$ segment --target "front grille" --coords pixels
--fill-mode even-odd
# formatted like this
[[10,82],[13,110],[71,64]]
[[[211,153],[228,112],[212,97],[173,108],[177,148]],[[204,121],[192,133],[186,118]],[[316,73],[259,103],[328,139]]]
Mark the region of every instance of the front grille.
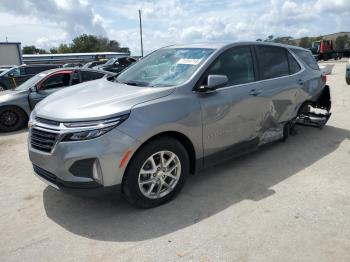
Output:
[[53,174],[33,164],[33,168],[35,173],[39,175],[41,177],[47,180],[52,183],[57,184],[57,177]]
[[39,117],[35,117],[35,120],[41,123],[42,123],[55,126],[59,126],[60,124],[60,122],[52,120],[46,119]]
[[31,135],[30,142],[32,147],[39,150],[46,152],[51,152],[51,151],[55,144],[57,140],[59,134],[57,133],[45,131],[34,128],[32,128],[31,131]]

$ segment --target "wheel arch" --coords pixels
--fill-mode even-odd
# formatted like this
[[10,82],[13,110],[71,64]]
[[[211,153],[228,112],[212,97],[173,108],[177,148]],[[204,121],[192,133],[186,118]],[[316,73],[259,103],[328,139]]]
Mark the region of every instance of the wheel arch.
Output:
[[327,85],[325,85],[320,93],[313,99],[312,98],[304,101],[304,102],[300,104],[298,110],[298,115],[302,109],[306,106],[311,105],[317,108],[319,108],[327,110],[329,112],[331,109],[332,104],[330,91],[330,87]]
[[189,137],[182,133],[177,131],[164,131],[150,137],[142,143],[142,145],[137,148],[133,155],[128,162],[127,166],[126,166],[125,170],[127,170],[133,158],[139,150],[141,150],[145,144],[149,143],[159,138],[164,137],[170,137],[175,139],[181,143],[183,145],[187,152],[189,157],[190,163],[190,172],[191,174],[195,174],[198,167],[196,161],[196,154],[194,146],[192,142],[189,138]]

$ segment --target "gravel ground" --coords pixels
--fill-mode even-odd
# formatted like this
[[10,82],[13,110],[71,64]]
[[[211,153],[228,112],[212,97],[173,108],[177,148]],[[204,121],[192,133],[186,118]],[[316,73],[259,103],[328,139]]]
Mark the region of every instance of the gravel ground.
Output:
[[198,175],[191,177],[179,197],[166,205],[150,210],[135,209],[122,200],[111,197],[95,199],[78,198],[58,192],[44,184],[33,175],[26,148],[27,130],[13,134],[0,135],[0,230],[1,234],[0,261],[260,261],[350,261],[350,87],[345,84],[345,62],[337,62],[332,75],[328,77],[333,97],[333,114],[327,126],[323,130],[298,126],[298,135],[289,138],[287,142],[270,145],[254,153],[206,170]]

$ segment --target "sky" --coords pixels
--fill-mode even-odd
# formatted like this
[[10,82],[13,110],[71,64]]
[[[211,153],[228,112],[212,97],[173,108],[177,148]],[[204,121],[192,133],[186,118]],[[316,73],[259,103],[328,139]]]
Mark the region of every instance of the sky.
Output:
[[140,55],[140,43],[138,9],[142,10],[144,49],[146,54],[160,47],[173,44],[182,43],[255,40],[259,38],[265,39],[268,35],[301,37],[306,36],[314,36],[342,31],[350,31],[350,0],[215,0],[157,0],[40,0],[1,0],[0,7],[0,41],[6,41],[21,42],[22,46],[31,45],[46,49],[57,46],[61,43],[68,43],[75,37],[84,33],[105,36],[111,39],[119,41],[121,45],[129,47],[133,55]]

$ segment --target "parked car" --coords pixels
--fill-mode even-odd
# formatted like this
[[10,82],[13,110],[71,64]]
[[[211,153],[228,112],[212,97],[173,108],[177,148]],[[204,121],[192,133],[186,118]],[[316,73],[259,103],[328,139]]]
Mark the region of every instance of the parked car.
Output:
[[346,65],[346,74],[345,72],[346,76],[344,77],[346,77],[346,81],[349,86],[350,84],[350,58],[349,60],[349,64]]
[[[10,70],[5,68],[0,68],[0,74],[4,72]],[[2,91],[3,91],[3,90],[2,89]]]
[[92,68],[102,70],[118,73],[122,71],[137,61],[135,58],[129,57],[121,57],[117,58],[112,58],[102,65],[96,66]]
[[[28,146],[30,159],[35,173],[48,184],[63,191],[84,191],[92,192],[96,189],[107,189],[113,186],[121,188],[122,195],[132,204],[144,208],[157,206],[175,197],[184,185],[187,176],[215,163],[252,151],[265,144],[287,139],[296,122],[304,124],[323,126],[327,122],[331,105],[329,89],[315,60],[310,51],[298,47],[255,42],[228,44],[200,44],[165,47],[152,53],[130,67],[113,79],[106,78],[80,85],[73,90],[69,88],[56,93],[41,102],[31,114]],[[155,70],[159,64],[163,64],[166,70]],[[313,108],[318,108],[319,113],[313,113]]]
[[98,60],[100,61],[95,61],[89,62],[84,65],[83,64],[83,68],[93,68],[93,67],[105,64],[107,61],[108,60]]
[[64,69],[54,69],[42,72],[36,75],[25,82],[14,90],[8,90],[0,93],[0,131],[7,132],[14,131],[22,128],[27,125],[29,115],[31,111],[36,105],[36,104],[49,95],[68,86],[75,85],[80,83],[97,79],[107,76],[113,76],[113,73],[88,69]]
[[13,89],[20,85],[33,76],[43,71],[59,67],[58,65],[47,64],[44,65],[24,65],[13,67],[12,68],[1,73],[0,74],[0,91],[8,90],[9,89]]
[[72,67],[76,68],[79,68],[83,66],[83,64],[81,63],[65,63],[67,64],[63,64],[62,67],[65,68],[74,68]]

